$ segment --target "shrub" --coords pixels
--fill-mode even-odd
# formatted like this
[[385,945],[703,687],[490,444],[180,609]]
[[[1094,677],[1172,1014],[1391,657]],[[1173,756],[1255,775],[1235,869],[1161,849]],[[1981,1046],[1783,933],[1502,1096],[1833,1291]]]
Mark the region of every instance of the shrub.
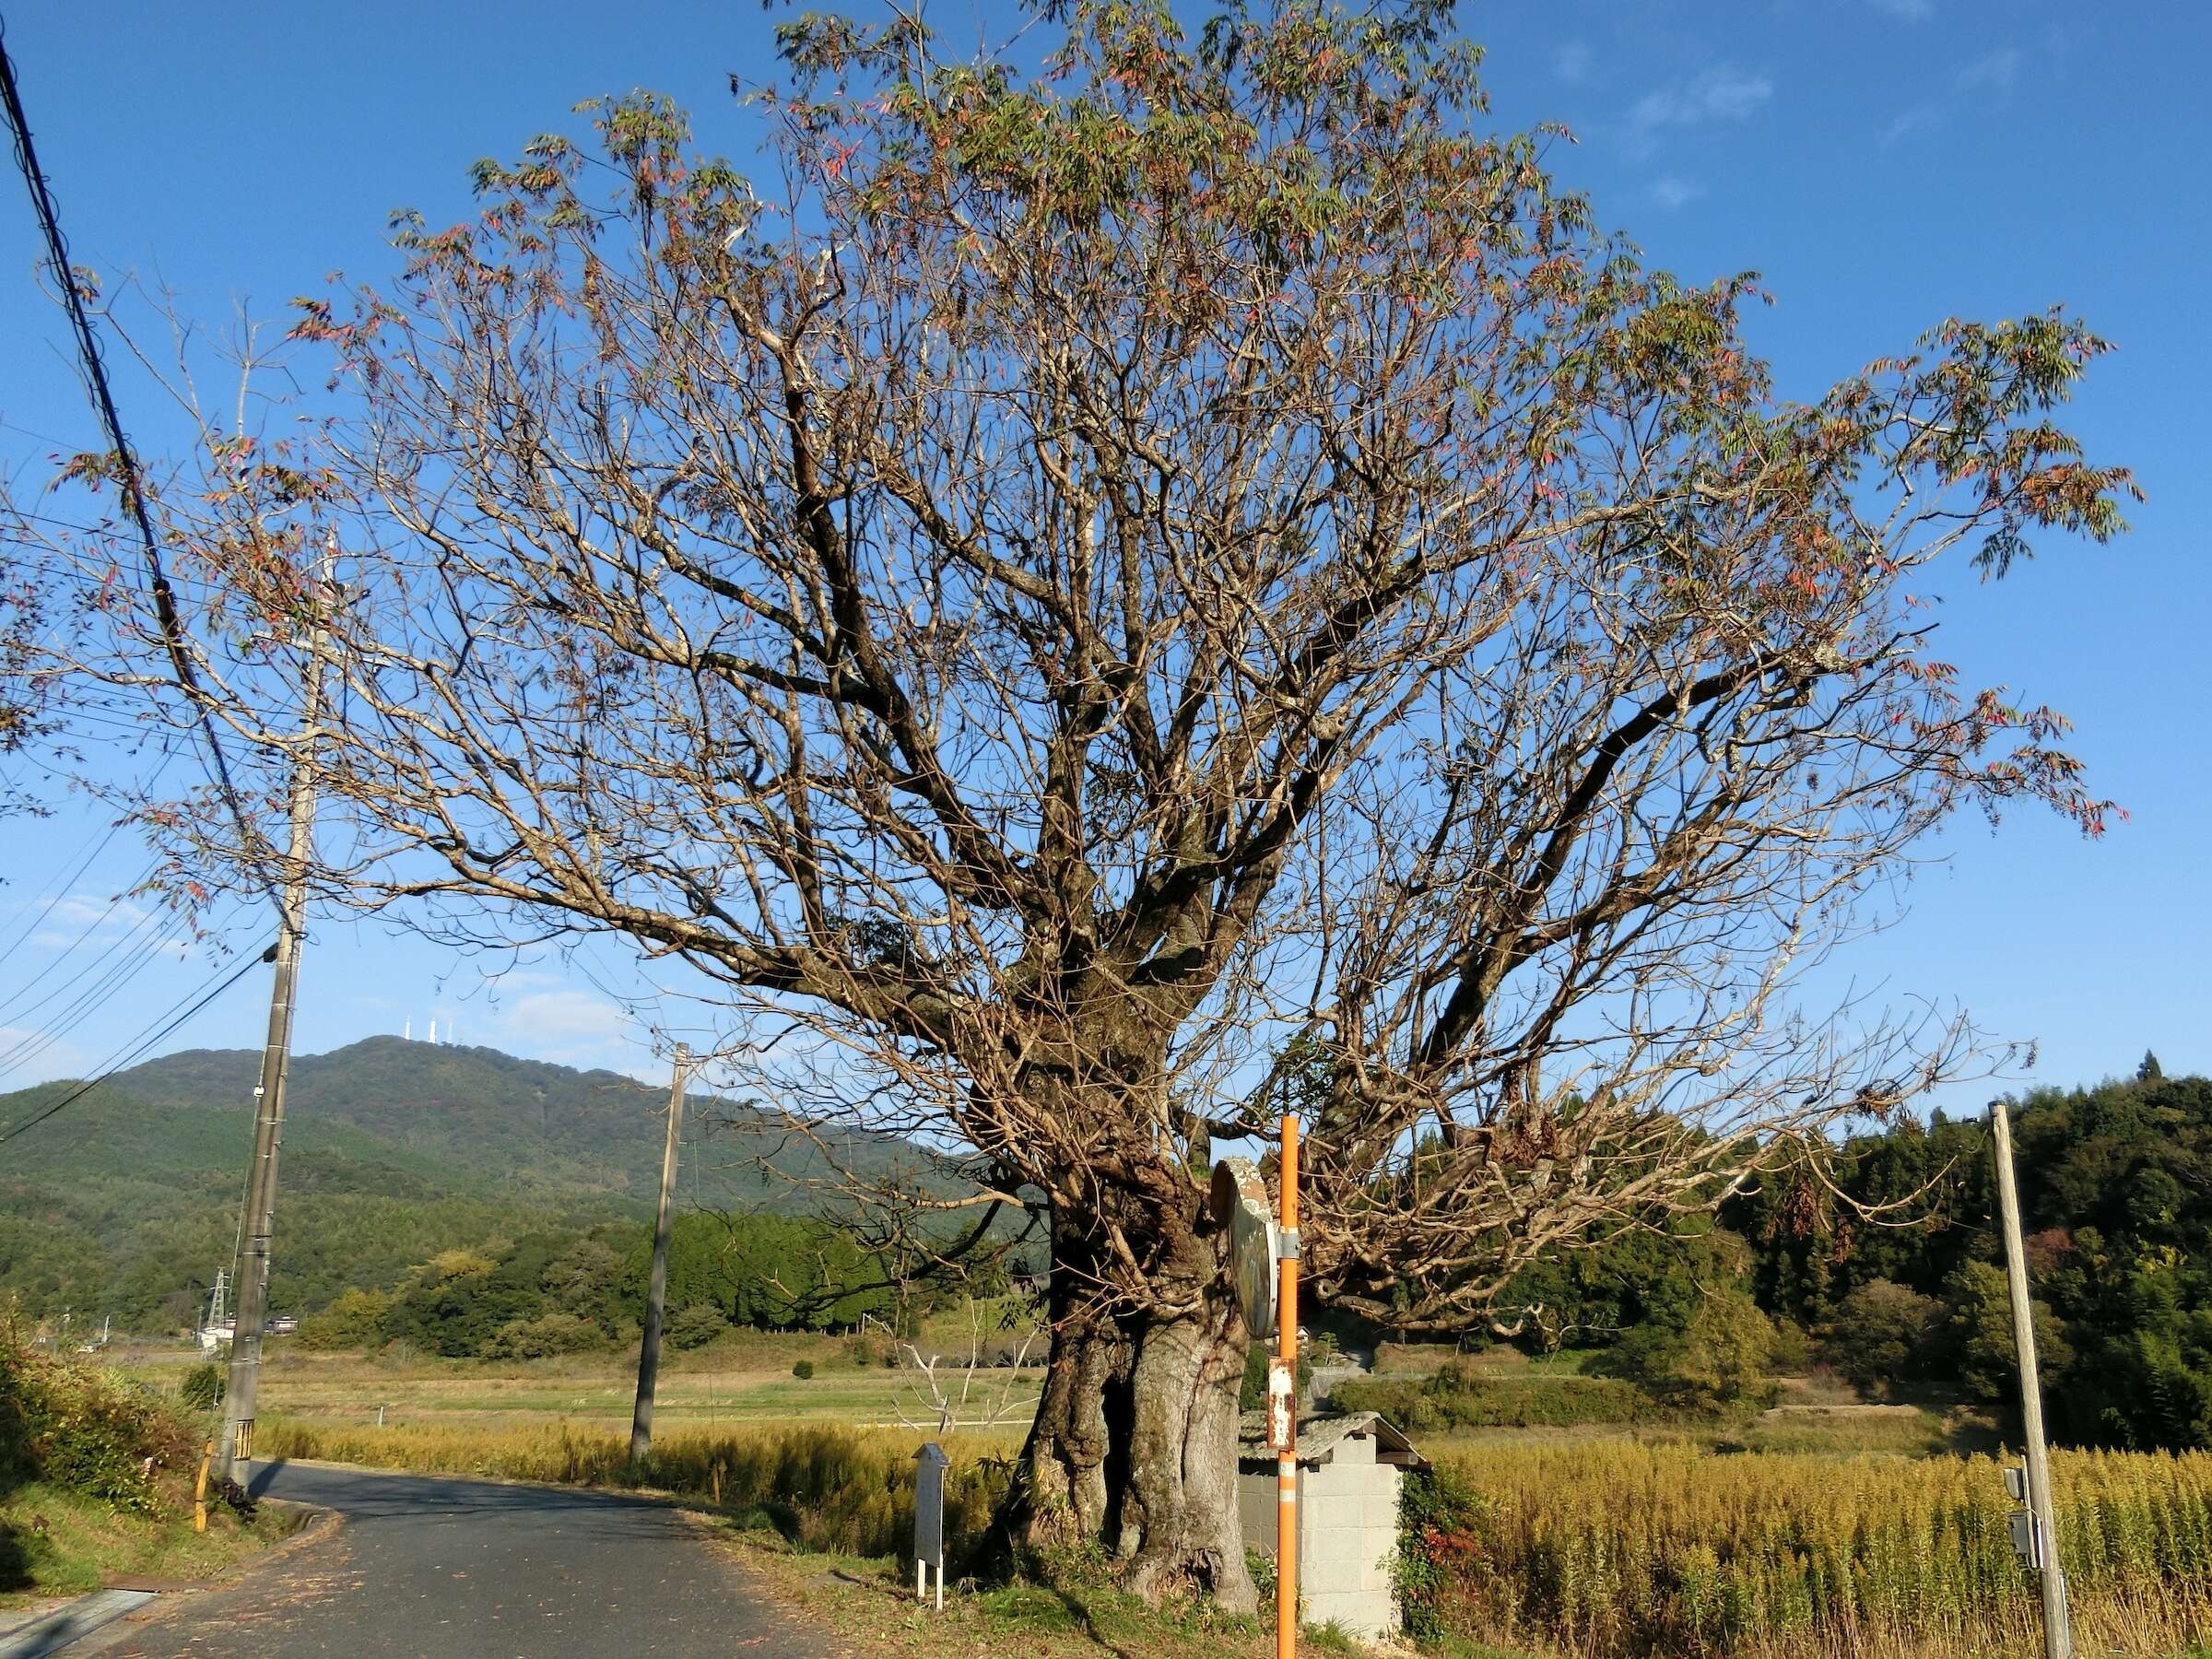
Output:
[[1938,1362],[1945,1309],[1936,1300],[1885,1279],[1875,1279],[1853,1288],[1839,1304],[1823,1337],[1822,1357],[1836,1371],[1861,1391],[1879,1397],[1887,1395],[1900,1382],[1925,1377]]
[[367,1349],[374,1346],[382,1323],[394,1304],[392,1296],[381,1290],[354,1288],[342,1293],[325,1309],[302,1320],[299,1335],[302,1347],[319,1351]]
[[1802,1325],[1785,1318],[1775,1318],[1771,1320],[1774,1340],[1770,1360],[1771,1369],[1776,1376],[1798,1376],[1812,1369],[1816,1355],[1812,1337]]
[[1476,1532],[1487,1506],[1470,1479],[1459,1469],[1441,1465],[1429,1470],[1409,1472],[1401,1483],[1398,1547],[1393,1564],[1394,1583],[1406,1636],[1424,1648],[1439,1645],[1454,1634],[1459,1621],[1453,1617],[1452,1599],[1466,1574],[1465,1558],[1480,1547]]
[[1682,1330],[1651,1324],[1631,1332],[1600,1358],[1594,1369],[1630,1382],[1657,1402],[1687,1410],[1736,1412],[1759,1409],[1771,1404],[1776,1391],[1771,1373],[1777,1339],[1773,1325],[1744,1292],[1730,1290],[1703,1298]]
[[815,1373],[815,1369],[811,1360],[803,1359],[796,1361],[792,1368],[792,1373],[795,1379],[804,1381],[812,1379]]
[[1338,1411],[1377,1411],[1403,1430],[1427,1431],[1483,1428],[1570,1427],[1638,1422],[1654,1416],[1651,1401],[1627,1382],[1569,1376],[1494,1375],[1462,1361],[1456,1361],[1429,1378],[1354,1378],[1335,1383],[1330,1394],[1330,1406]]
[[678,1309],[667,1323],[666,1335],[670,1346],[681,1351],[702,1347],[727,1333],[732,1327],[720,1309],[710,1303],[694,1302]]
[[194,1367],[185,1372],[178,1386],[178,1395],[181,1403],[189,1409],[204,1412],[211,1410],[220,1404],[226,1388],[227,1375],[224,1367],[209,1362]]
[[18,1480],[45,1481],[120,1510],[150,1513],[162,1507],[157,1474],[173,1478],[193,1459],[191,1433],[151,1391],[62,1358],[41,1355],[22,1347],[12,1332],[0,1332],[0,1488]]
[[531,1320],[514,1320],[500,1327],[485,1344],[481,1354],[488,1359],[527,1359],[591,1351],[605,1346],[605,1334],[590,1321],[567,1312],[554,1312]]

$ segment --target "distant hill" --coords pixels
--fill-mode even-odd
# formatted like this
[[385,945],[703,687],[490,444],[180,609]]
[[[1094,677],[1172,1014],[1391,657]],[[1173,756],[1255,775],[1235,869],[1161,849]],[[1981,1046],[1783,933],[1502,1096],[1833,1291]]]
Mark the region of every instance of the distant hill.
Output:
[[[649,1199],[657,1192],[667,1093],[608,1070],[586,1071],[512,1056],[489,1048],[442,1046],[384,1036],[292,1061],[288,1095],[288,1160],[295,1125],[345,1126],[368,1138],[340,1137],[331,1147],[356,1155],[381,1155],[398,1168],[429,1169],[457,1188],[504,1193],[598,1194]],[[772,1117],[747,1105],[693,1093],[688,1101],[683,1195],[700,1202],[790,1211],[809,1206],[803,1183],[830,1172],[819,1153]],[[246,1114],[259,1074],[258,1051],[194,1049],[120,1073],[112,1087],[149,1107]],[[920,1170],[925,1161],[912,1147],[890,1138],[841,1137],[841,1157],[862,1170]]]
[[[450,1047],[381,1036],[292,1062],[283,1148],[274,1303],[312,1308],[348,1285],[382,1285],[440,1250],[550,1227],[645,1218],[658,1186],[667,1094],[610,1071],[583,1072],[477,1047]],[[199,1050],[176,1053],[122,1073],[7,1147],[0,1166],[0,1297],[12,1291],[30,1313],[112,1312],[136,1324],[183,1318],[193,1289],[230,1262],[259,1052]],[[695,1094],[690,1098],[678,1193],[683,1206],[802,1212],[818,1206],[806,1183],[830,1173],[820,1151],[754,1107]],[[920,1148],[889,1137],[841,1137],[840,1159],[863,1171],[947,1180]],[[57,1082],[0,1097],[0,1123],[21,1120],[73,1086]]]

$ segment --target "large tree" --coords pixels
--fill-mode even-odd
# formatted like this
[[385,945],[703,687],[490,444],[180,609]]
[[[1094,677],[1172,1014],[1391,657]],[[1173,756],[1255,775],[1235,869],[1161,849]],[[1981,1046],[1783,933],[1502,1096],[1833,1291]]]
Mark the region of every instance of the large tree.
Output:
[[[386,907],[466,940],[616,934],[685,965],[810,1135],[857,1125],[919,1135],[962,1160],[982,1196],[1039,1215],[1051,1244],[1052,1365],[1009,1524],[1030,1541],[1104,1540],[1144,1590],[1190,1581],[1251,1601],[1230,1488],[1242,1331],[1201,1195],[1213,1142],[1263,1135],[1286,1102],[1307,1113],[1306,1277],[1336,1304],[1409,1330],[1464,1324],[1537,1253],[1712,1204],[1855,1112],[1888,1112],[1962,1061],[1958,1025],[1803,1006],[1801,972],[1874,917],[1912,846],[1959,807],[2030,800],[2098,828],[2053,715],[1956,684],[1920,607],[1943,561],[2004,574],[2038,525],[2106,537],[2126,475],[2090,465],[2049,416],[2101,344],[2065,316],[1947,324],[1809,404],[1781,402],[1738,327],[1749,277],[1692,287],[1648,271],[1545,173],[1539,136],[1487,134],[1473,65],[1439,6],[1237,8],[1191,37],[1161,3],[1044,9],[1012,60],[947,61],[917,24],[815,18],[785,26],[787,85],[756,100],[774,138],[757,186],[693,149],[682,117],[645,96],[597,106],[591,146],[551,135],[476,172],[483,211],[445,230],[403,220],[404,277],[303,308],[351,406],[313,451],[219,432],[213,485],[160,500],[193,580],[206,695],[277,787],[306,749],[294,720],[310,654],[327,683],[313,761],[332,818],[316,878],[330,902]],[[200,855],[267,862],[197,814]]]

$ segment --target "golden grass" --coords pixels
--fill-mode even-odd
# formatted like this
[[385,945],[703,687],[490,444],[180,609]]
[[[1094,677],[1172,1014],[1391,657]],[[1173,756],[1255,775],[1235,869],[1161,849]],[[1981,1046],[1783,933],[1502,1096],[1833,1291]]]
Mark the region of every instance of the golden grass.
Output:
[[[2001,1468],[1989,1457],[1912,1457],[1929,1427],[1903,1413],[1875,1419],[1895,1430],[1894,1453],[1852,1446],[1865,1422],[1791,1429],[1818,1449],[1719,1454],[1686,1437],[1507,1434],[1425,1441],[1426,1449],[1477,1494],[1473,1510],[1436,1542],[1444,1571],[1438,1601],[1455,1656],[1495,1646],[1577,1659],[2020,1659],[2040,1652],[2034,1581],[2011,1554]],[[628,1468],[626,1427],[474,1409],[441,1420],[394,1425],[277,1415],[265,1419],[259,1444],[266,1454],[524,1480],[660,1488],[749,1525],[770,1525],[799,1548],[862,1558],[896,1554],[909,1536],[916,1431],[823,1422],[665,1426],[641,1475]],[[2062,1543],[2073,1584],[2079,1653],[2149,1659],[2212,1641],[2212,1455],[2059,1454]],[[951,1436],[947,1520],[954,1537],[977,1538],[1008,1478],[1023,1430],[1016,1423],[989,1433]],[[476,1377],[491,1399],[503,1382],[518,1403],[547,1378]],[[471,1381],[441,1367],[420,1378],[426,1391]],[[571,1371],[562,1385],[610,1378]]]
[[[1435,1541],[1446,1575],[1438,1608],[1449,1627],[1487,1641],[1539,1641],[1579,1655],[1727,1654],[1751,1659],[1841,1659],[1841,1655],[2024,1655],[2035,1651],[2035,1581],[2011,1552],[2002,1469],[1993,1458],[1711,1454],[1691,1447],[1615,1442],[1471,1449],[1450,1461],[1479,1496],[1465,1526]],[[2175,1457],[2079,1452],[2056,1458],[2061,1540],[2085,1652],[2161,1655],[2212,1637],[2212,1453]]]
[[[259,1403],[265,1413],[301,1419],[373,1425],[381,1408],[388,1424],[482,1426],[496,1430],[565,1420],[608,1430],[628,1428],[637,1376],[634,1350],[489,1364],[471,1359],[311,1352],[286,1344],[272,1352],[264,1369]],[[656,1418],[665,1429],[722,1429],[750,1423],[780,1427],[800,1419],[890,1427],[935,1416],[918,1371],[854,1363],[847,1344],[828,1337],[747,1332],[705,1348],[667,1355],[660,1375]],[[970,1420],[993,1415],[1025,1425],[1041,1382],[1041,1370],[978,1369],[961,1415]],[[164,1393],[173,1391],[182,1370],[171,1354],[133,1353],[121,1368]],[[799,1359],[813,1366],[812,1377],[802,1381],[792,1373]]]
[[[723,1432],[679,1431],[656,1436],[651,1458],[641,1471],[629,1465],[628,1433],[562,1423],[496,1430],[446,1425],[378,1429],[274,1418],[257,1428],[256,1451],[261,1456],[314,1458],[376,1467],[571,1485],[650,1488],[732,1512],[752,1511],[803,1548],[862,1556],[893,1555],[911,1539],[916,1450],[924,1437],[906,1430],[864,1430],[818,1423],[774,1429],[749,1428]],[[941,1441],[953,1461],[946,1493],[948,1536],[979,1538],[1008,1477],[1019,1434],[958,1434]]]

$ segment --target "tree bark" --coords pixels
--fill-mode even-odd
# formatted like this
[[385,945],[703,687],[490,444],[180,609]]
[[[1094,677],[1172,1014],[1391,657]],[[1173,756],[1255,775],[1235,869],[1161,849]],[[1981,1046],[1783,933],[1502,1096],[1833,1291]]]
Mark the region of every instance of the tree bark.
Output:
[[1119,1324],[1091,1305],[1097,1298],[1092,1257],[1086,1240],[1055,1216],[1048,1297],[1051,1339],[1046,1380],[1023,1457],[1024,1478],[1013,1496],[1009,1534],[1029,1550],[1043,1550],[1110,1538],[1128,1474],[1131,1343]]
[[1049,1305],[1053,1320],[1048,1374],[1022,1460],[1022,1476],[1000,1521],[1001,1536],[1030,1553],[1090,1544],[1127,1562],[1127,1585],[1153,1601],[1177,1590],[1206,1591],[1235,1612],[1256,1606],[1236,1504],[1238,1397],[1247,1337],[1233,1303],[1212,1271],[1213,1245],[1185,1230],[1180,1277],[1197,1313],[1109,1312],[1097,1308],[1099,1280],[1087,1238],[1056,1219]]
[[1244,1332],[1233,1310],[1209,1295],[1205,1316],[1151,1323],[1136,1348],[1130,1392],[1130,1455],[1118,1547],[1131,1560],[1128,1587],[1151,1600],[1174,1588],[1205,1589],[1234,1612],[1253,1612],[1257,1597],[1246,1566],[1236,1499],[1238,1394],[1244,1366]]

